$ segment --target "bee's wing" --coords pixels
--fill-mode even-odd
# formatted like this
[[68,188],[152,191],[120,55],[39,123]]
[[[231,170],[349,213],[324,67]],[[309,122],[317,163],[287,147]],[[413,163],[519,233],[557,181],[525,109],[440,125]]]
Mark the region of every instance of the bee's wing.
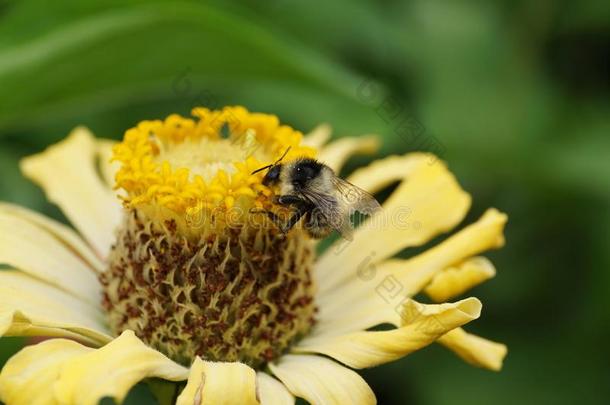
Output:
[[333,227],[343,238],[349,241],[353,241],[354,228],[349,214],[343,214],[338,221],[334,221]]
[[302,193],[303,197],[312,203],[315,207],[315,215],[319,215],[323,217],[328,225],[338,232],[345,239],[351,241],[353,238],[353,227],[351,223],[349,210],[345,209],[345,205],[342,200],[340,202],[335,195],[307,190]]
[[351,241],[353,237],[354,228],[351,219],[351,215],[357,211],[370,216],[381,210],[381,206],[373,196],[367,192],[347,181],[338,177],[334,177],[332,181],[336,191],[336,198],[341,206],[340,213],[332,222],[333,226],[341,235],[345,239]]
[[381,206],[373,196],[352,183],[338,177],[333,177],[333,183],[337,192],[337,198],[345,205],[348,216],[357,211],[370,216],[381,210]]

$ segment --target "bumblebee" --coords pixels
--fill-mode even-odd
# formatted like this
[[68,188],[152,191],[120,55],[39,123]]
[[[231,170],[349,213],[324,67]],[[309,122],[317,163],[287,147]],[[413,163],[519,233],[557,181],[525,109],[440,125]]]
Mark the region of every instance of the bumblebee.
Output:
[[337,176],[330,167],[314,159],[308,158],[300,158],[287,163],[280,163],[288,149],[281,158],[273,164],[257,169],[253,174],[264,170],[268,170],[263,179],[263,184],[270,187],[277,187],[279,193],[274,200],[277,204],[291,208],[291,216],[284,220],[271,211],[263,211],[269,218],[283,233],[287,233],[303,218],[303,229],[313,238],[319,239],[328,236],[334,229],[346,240],[352,240],[353,230],[351,215],[357,211],[367,215],[371,215],[380,210],[381,206],[373,196],[360,188]]

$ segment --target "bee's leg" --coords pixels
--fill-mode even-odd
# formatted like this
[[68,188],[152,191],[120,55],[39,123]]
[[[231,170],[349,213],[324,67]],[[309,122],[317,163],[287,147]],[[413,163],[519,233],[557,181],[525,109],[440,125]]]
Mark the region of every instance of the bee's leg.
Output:
[[280,217],[274,213],[270,211],[259,211],[262,213],[266,214],[267,216],[274,224],[276,226],[283,232],[283,227],[284,223]]
[[260,213],[265,214],[282,233],[287,233],[302,216],[305,213],[301,213],[298,211],[290,217],[286,221],[282,218],[273,212],[269,211],[261,210],[254,210],[256,211],[251,210],[252,213]]
[[294,213],[290,216],[286,222],[283,222],[281,218],[272,212],[266,212],[267,215],[272,222],[284,233],[288,233],[299,221],[305,214],[311,210],[311,206],[305,203],[300,199],[296,205],[295,203],[295,209]]
[[298,197],[291,195],[284,195],[277,197],[276,201],[281,205],[293,205],[298,206],[307,205],[304,200]]
[[305,204],[300,204],[297,208],[296,212],[291,216],[281,229],[282,229],[282,232],[286,233],[290,231],[298,222],[306,213],[310,211],[310,206]]
[[276,202],[282,205],[286,206],[290,205],[295,207],[295,210],[291,217],[290,216],[286,222],[276,214],[270,211],[258,210],[250,212],[258,212],[265,213],[270,220],[284,233],[288,233],[304,215],[312,209],[312,205],[295,196],[287,195],[277,197]]
[[282,195],[276,198],[276,202],[281,205],[288,206],[293,206],[296,210],[292,216],[288,220],[288,221],[279,228],[285,233],[289,232],[303,216],[313,208],[310,203],[296,196],[290,195]]

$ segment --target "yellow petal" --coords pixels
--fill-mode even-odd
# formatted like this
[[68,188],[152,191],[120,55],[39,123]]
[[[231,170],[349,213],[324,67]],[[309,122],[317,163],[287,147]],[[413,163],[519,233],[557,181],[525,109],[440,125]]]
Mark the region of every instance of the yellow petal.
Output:
[[21,167],[24,174],[43,188],[49,200],[58,205],[70,220],[101,257],[106,257],[114,238],[115,227],[119,224],[122,214],[122,209],[116,196],[107,186],[105,182],[98,176],[96,166],[97,151],[94,137],[87,129],[80,127],[72,131],[68,138],[39,154],[24,159],[21,163]]
[[117,142],[112,140],[102,139],[97,139],[96,144],[99,160],[99,166],[102,177],[109,189],[114,188],[116,174],[120,168],[120,163],[111,161],[113,154],[113,148]]
[[416,270],[401,273],[401,281],[410,288],[413,294],[418,292],[441,270],[487,250],[499,248],[504,245],[504,237],[503,232],[507,219],[506,215],[492,208],[487,210],[478,221],[466,227],[443,242],[410,260],[409,267]]
[[470,289],[495,276],[495,268],[489,260],[483,257],[473,257],[454,267],[450,267],[435,275],[431,282],[425,289],[425,293],[435,302],[444,302],[457,296],[462,294]]
[[502,367],[503,360],[507,353],[507,347],[503,344],[491,341],[466,332],[460,328],[456,328],[443,336],[437,341],[451,350],[468,363],[472,365],[496,371],[499,371]]
[[101,290],[94,271],[67,246],[47,231],[21,217],[0,210],[0,262],[20,270],[45,281],[78,297],[93,304],[98,305],[101,299]]
[[[489,260],[483,257],[474,257],[465,261],[458,266],[449,268],[435,276],[432,281],[425,290],[426,294],[438,303],[458,295],[488,279],[495,275],[495,268]],[[440,338],[438,342],[472,365],[496,371],[501,369],[503,360],[507,353],[507,346],[466,332],[461,328],[456,328]]]
[[316,335],[335,334],[340,331],[367,329],[380,323],[400,324],[400,319],[396,307],[406,297],[410,297],[418,293],[432,280],[434,276],[446,268],[489,249],[500,247],[504,243],[503,230],[507,219],[505,215],[491,208],[476,222],[466,227],[436,246],[408,260],[393,259],[371,266],[365,261],[352,269],[352,278],[338,289],[320,294],[318,298],[320,312],[318,317],[319,321],[312,334]]
[[64,339],[51,339],[33,346],[26,347],[12,357],[6,364],[0,374],[0,400],[4,403],[12,405],[54,405],[59,403],[55,399],[53,387],[59,377],[61,368],[67,361],[95,350],[84,346],[76,342]]
[[[454,177],[440,161],[431,165],[420,163],[409,178],[401,184],[384,204],[382,212],[370,218],[355,231],[353,242],[339,240],[323,254],[317,264],[316,274],[320,283],[320,294],[335,290],[339,284],[357,277],[357,268],[364,263],[372,264],[377,263],[399,252],[404,248],[422,245],[440,233],[450,230],[462,220],[470,205],[470,196],[461,189]],[[413,160],[420,160],[416,155]]]
[[177,400],[176,405],[230,405],[234,404],[253,405],[258,405],[256,386],[256,374],[253,369],[244,364],[236,362],[228,363],[204,361],[197,357],[191,367],[187,384]]
[[51,234],[93,268],[99,273],[105,269],[105,265],[100,259],[82,239],[76,232],[63,224],[33,211],[13,204],[0,202],[0,213],[15,216],[25,220],[45,230]]
[[74,338],[96,345],[104,344],[112,339],[107,332],[103,319],[103,315],[98,308],[80,300],[69,294],[20,272],[9,270],[2,270],[0,274],[0,336],[48,336]]
[[325,146],[319,153],[318,159],[333,169],[337,173],[340,171],[344,164],[352,155],[359,154],[371,154],[377,151],[379,147],[379,139],[375,136],[363,136],[361,137],[346,137],[333,142]]
[[286,355],[281,357],[277,363],[270,363],[269,366],[274,374],[284,383],[293,394],[306,400],[313,405],[376,404],[375,395],[365,381],[355,372],[344,367],[329,359],[318,356],[308,355]]
[[417,169],[429,164],[436,158],[432,155],[421,153],[411,153],[406,155],[400,156],[395,155],[374,161],[369,165],[357,170],[347,179],[352,183],[357,185],[370,193],[375,193],[389,186],[393,183],[410,177]]
[[398,359],[430,344],[449,331],[479,317],[481,308],[481,302],[475,298],[469,298],[452,304],[426,305],[417,303],[409,299],[405,304],[402,316],[403,324],[400,328],[386,331],[367,331],[357,332],[332,338],[322,338],[304,339],[295,347],[294,351],[320,353],[334,358],[351,367],[358,368],[371,367]]
[[312,147],[316,149],[320,149],[330,138],[332,132],[332,128],[327,124],[320,124],[309,133],[304,136],[302,143],[305,146]]
[[189,371],[157,351],[148,347],[137,338],[132,331],[125,331],[117,338],[103,347],[66,361],[61,368],[59,378],[54,387],[55,395],[59,403],[67,404],[96,405],[103,397],[110,397],[121,403],[132,387],[143,379],[154,377],[172,381],[181,381],[186,379]]
[[293,405],[295,402],[295,398],[281,382],[264,372],[257,372],[257,390],[261,405]]

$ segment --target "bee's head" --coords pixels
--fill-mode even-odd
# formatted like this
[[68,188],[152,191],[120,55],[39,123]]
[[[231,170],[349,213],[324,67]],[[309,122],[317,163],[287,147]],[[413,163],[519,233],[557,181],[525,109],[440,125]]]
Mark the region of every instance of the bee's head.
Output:
[[265,175],[262,181],[263,185],[268,186],[276,185],[279,182],[280,178],[280,174],[282,169],[282,165],[280,164],[276,164],[272,166],[271,166]]
[[319,176],[322,169],[323,165],[315,160],[311,159],[303,159],[294,164],[291,171],[290,178],[292,185],[297,191],[304,188],[311,183],[312,180]]
[[282,168],[282,164],[280,164],[281,160],[286,156],[290,149],[290,147],[288,147],[282,156],[274,163],[260,168],[251,173],[255,174],[261,171],[268,169],[268,170],[261,183],[266,186],[274,185],[278,183],[280,179],[280,175]]

